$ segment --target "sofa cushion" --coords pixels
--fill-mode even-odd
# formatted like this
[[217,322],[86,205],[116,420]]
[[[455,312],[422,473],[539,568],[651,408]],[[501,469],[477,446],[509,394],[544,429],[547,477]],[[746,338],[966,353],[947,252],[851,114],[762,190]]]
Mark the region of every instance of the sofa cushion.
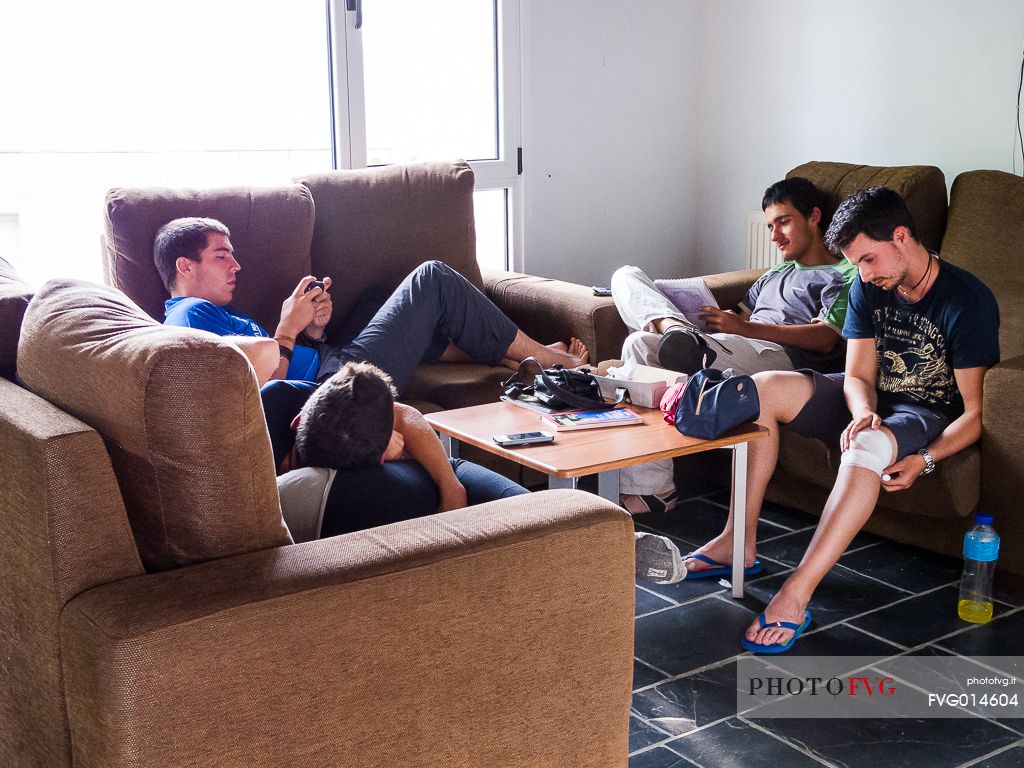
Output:
[[205,332],[159,325],[117,290],[77,281],[56,280],[46,283],[29,304],[18,352],[18,371],[26,386],[99,431],[107,445],[142,561],[148,570],[159,570],[289,543],[290,538],[281,516],[271,450],[256,381],[248,361],[237,348],[221,338]]
[[197,216],[218,219],[230,229],[233,248],[242,269],[231,306],[272,331],[279,320],[282,302],[303,276],[310,273],[309,249],[313,231],[314,211],[309,191],[300,185],[290,184],[278,187],[205,189],[119,188],[110,190],[106,197],[105,269],[107,283],[123,291],[152,317],[160,321],[164,319],[164,302],[169,296],[153,263],[153,246],[158,228],[175,218]]
[[23,317],[32,295],[32,289],[20,279],[12,266],[5,260],[0,257],[0,376],[14,381],[17,348]]
[[797,166],[787,174],[787,179],[796,176],[807,178],[823,191],[831,195],[836,204],[857,190],[875,186],[889,187],[903,196],[914,219],[918,237],[927,247],[938,250],[946,224],[947,203],[945,180],[941,170],[933,166],[905,166],[883,167],[816,161]]
[[[959,519],[972,513],[977,506],[980,496],[980,450],[977,443],[938,463],[935,473],[918,479],[909,490],[892,493],[881,492],[879,506],[914,515],[946,519]],[[817,486],[827,491],[835,484],[841,454],[837,445],[830,448],[821,441],[783,429],[781,433],[779,463],[786,474],[805,483]]]
[[984,281],[996,297],[1000,311],[1000,350],[1003,361],[1024,354],[1024,239],[1024,179],[1006,172],[982,170],[962,173],[954,179],[950,199],[949,224],[942,245],[942,257],[962,266]]
[[339,322],[368,287],[395,288],[408,273],[425,261],[440,260],[460,272],[478,288],[483,288],[477,260],[473,208],[474,174],[464,161],[423,163],[356,170],[344,170],[304,176],[295,179],[310,189],[316,208],[316,220],[311,249],[312,270],[316,275],[333,277],[334,322]]

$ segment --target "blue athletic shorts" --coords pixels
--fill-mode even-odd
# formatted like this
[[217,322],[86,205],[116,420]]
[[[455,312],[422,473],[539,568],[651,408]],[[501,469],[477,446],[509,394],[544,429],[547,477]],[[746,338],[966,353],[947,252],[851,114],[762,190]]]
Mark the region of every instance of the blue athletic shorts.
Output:
[[[820,440],[831,447],[838,445],[841,433],[850,423],[852,416],[847,408],[843,394],[844,373],[822,374],[805,368],[797,372],[811,377],[815,387],[814,394],[794,419],[782,428]],[[891,431],[898,443],[897,461],[933,443],[951,421],[947,418],[923,406],[907,403],[880,404],[877,409],[883,425]]]

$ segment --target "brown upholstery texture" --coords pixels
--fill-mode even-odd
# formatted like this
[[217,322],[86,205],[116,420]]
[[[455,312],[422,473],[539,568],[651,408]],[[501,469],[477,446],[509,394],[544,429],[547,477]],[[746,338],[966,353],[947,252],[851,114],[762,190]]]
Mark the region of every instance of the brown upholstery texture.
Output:
[[942,245],[942,257],[965,268],[985,282],[995,295],[1000,309],[1000,350],[1003,361],[1024,354],[1024,178],[1000,171],[970,171],[958,175],[952,186],[947,234]]
[[22,320],[32,294],[32,289],[21,280],[12,266],[5,260],[0,257],[0,377],[14,380],[17,346]]
[[96,589],[74,601],[61,619],[68,647],[64,658],[76,765],[287,766],[505,766],[510,768],[626,766],[632,661],[634,583],[632,522],[612,504],[577,491],[553,491],[285,548],[218,561]]
[[17,385],[0,379],[0,500],[0,667],[0,766],[70,764],[70,742],[65,712],[58,616],[67,601],[93,586],[142,573],[110,463],[98,434],[85,424]]
[[411,381],[404,394],[402,399],[424,400],[436,404],[445,410],[492,402],[496,400],[502,391],[501,383],[513,373],[510,369],[470,363],[441,363],[418,366]]
[[[939,463],[934,474],[919,479],[912,488],[898,493],[884,494],[880,499],[880,504],[893,510],[929,518],[960,519],[970,515],[976,507],[980,491],[980,449],[975,444]],[[837,444],[831,452],[821,441],[783,430],[781,434],[780,456],[779,463],[789,477],[830,490],[835,483],[840,456]]]
[[335,311],[329,335],[365,290],[374,287],[395,288],[407,274],[423,262],[438,259],[460,272],[478,288],[482,285],[476,254],[473,206],[474,174],[466,163],[458,161],[411,164],[358,170],[344,170],[304,176],[294,180],[309,188],[316,207],[315,227],[311,247],[311,268],[318,277],[329,276],[335,281],[332,290]]
[[568,342],[571,336],[576,336],[588,347],[591,361],[620,357],[623,342],[628,332],[611,298],[595,297],[589,287],[563,281],[512,272],[488,272],[485,278],[485,293],[524,332],[541,343]]
[[164,301],[169,297],[153,262],[153,245],[158,228],[176,218],[197,216],[217,219],[229,228],[235,254],[241,266],[232,307],[254,319],[272,333],[280,317],[281,305],[287,295],[310,270],[309,245],[312,238],[314,214],[312,200],[307,189],[296,183],[284,186],[210,189],[118,188],[107,192],[105,252],[107,282],[127,294],[152,317],[162,322],[164,315]]
[[938,250],[946,225],[947,198],[944,175],[939,168],[932,166],[902,166],[880,167],[842,163],[813,161],[799,166],[787,173],[787,178],[804,177],[832,196],[836,205],[856,190],[877,186],[889,187],[903,196],[914,219],[919,240],[931,249]]
[[117,290],[81,282],[54,280],[44,285],[28,306],[18,353],[18,370],[26,386],[96,429],[104,437],[121,489],[142,560],[148,570],[160,570],[291,542],[280,513],[271,450],[256,381],[249,363],[236,347],[206,332],[160,326]]

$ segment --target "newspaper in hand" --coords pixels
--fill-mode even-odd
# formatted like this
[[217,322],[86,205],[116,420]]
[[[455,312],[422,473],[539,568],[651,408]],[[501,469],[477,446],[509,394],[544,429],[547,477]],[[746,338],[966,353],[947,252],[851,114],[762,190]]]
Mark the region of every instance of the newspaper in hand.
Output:
[[702,321],[700,308],[704,306],[718,307],[718,303],[708,288],[702,277],[680,279],[658,279],[654,281],[655,285],[684,316],[692,323],[703,330],[707,330],[706,324]]

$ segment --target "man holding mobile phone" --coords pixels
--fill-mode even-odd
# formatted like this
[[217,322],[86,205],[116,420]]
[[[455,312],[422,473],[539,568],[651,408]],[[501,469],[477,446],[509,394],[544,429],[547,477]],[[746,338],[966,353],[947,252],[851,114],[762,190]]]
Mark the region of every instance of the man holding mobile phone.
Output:
[[352,340],[344,345],[329,344],[323,334],[331,315],[330,278],[325,276],[322,287],[308,288],[318,282],[314,276],[304,277],[283,303],[280,320],[272,337],[253,320],[228,308],[241,266],[235,256],[227,227],[217,220],[191,217],[173,220],[159,229],[154,246],[154,262],[171,296],[165,307],[165,324],[197,328],[230,337],[251,360],[261,385],[271,379],[326,380],[347,361],[368,361],[388,373],[401,394],[419,363],[474,360],[489,365],[515,364],[532,355],[544,366],[578,367],[589,360],[589,352],[578,339],[546,346],[528,337],[472,284],[454,270],[438,261],[426,262],[409,274]]
[[[793,178],[776,182],[765,191],[762,202],[767,227],[785,260],[760,276],[745,296],[746,314],[703,306],[701,318],[709,330],[705,332],[693,325],[638,267],[621,267],[612,277],[613,299],[626,325],[633,331],[623,345],[622,355],[624,362],[657,366],[689,375],[704,366],[749,375],[759,371],[809,368],[821,371],[839,370],[845,347],[840,337],[847,306],[847,296],[857,271],[846,259],[831,253],[823,240],[830,207],[828,197],[805,178]],[[678,503],[671,460],[662,460],[622,470],[623,505],[632,513],[670,510]]]

